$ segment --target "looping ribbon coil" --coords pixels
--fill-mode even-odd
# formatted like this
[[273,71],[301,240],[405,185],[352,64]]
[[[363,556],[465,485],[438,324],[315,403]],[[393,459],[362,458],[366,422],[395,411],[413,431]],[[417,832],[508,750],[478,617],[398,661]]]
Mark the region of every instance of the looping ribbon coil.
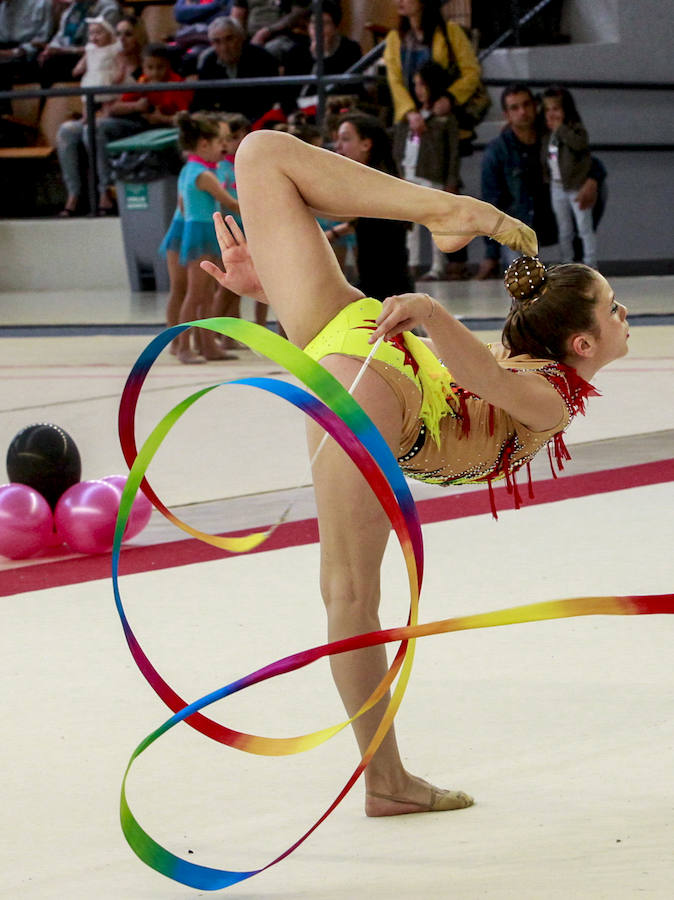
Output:
[[[410,679],[416,638],[441,633],[582,615],[630,615],[674,612],[674,594],[633,597],[593,597],[534,604],[418,625],[418,606],[423,574],[423,538],[415,505],[397,462],[381,435],[354,398],[330,373],[292,344],[267,329],[241,319],[220,318],[182,324],[163,331],[143,351],[129,374],[120,402],[119,431],[123,453],[130,471],[120,503],[112,553],[112,580],[115,603],[132,657],[149,684],[174,714],[136,746],[123,777],[120,804],[121,827],[129,845],[144,863],[177,882],[202,890],[219,890],[247,879],[282,861],[306,840],[343,799],[365,769],[392,724]],[[386,513],[402,549],[409,580],[410,606],[407,625],[317,646],[275,661],[188,704],[155,669],[134,635],[123,606],[119,586],[119,566],[123,534],[136,492],[141,489],[158,510],[171,522],[191,536],[229,552],[247,552],[263,543],[279,523],[267,530],[239,537],[206,534],[177,518],[154,492],[146,477],[148,466],[171,428],[195,402],[213,390],[226,385],[245,385],[264,390],[286,400],[320,424],[358,466]],[[158,843],[139,825],[126,799],[127,777],[135,760],[161,736],[181,721],[219,743],[251,754],[280,756],[303,752],[322,744],[377,704],[398,679],[369,747],[333,802],[309,829],[277,857],[256,870],[240,871],[205,867],[176,856]],[[235,731],[202,714],[202,710],[224,698],[266,680],[299,669],[327,656],[399,641],[400,645],[385,677],[352,718],[314,732],[290,738],[267,737]],[[139,394],[149,371],[159,354],[178,334],[194,325],[235,339],[280,365],[311,389],[312,393],[285,381],[261,377],[242,378],[220,382],[191,394],[160,420],[138,451],[135,436],[135,417]]]

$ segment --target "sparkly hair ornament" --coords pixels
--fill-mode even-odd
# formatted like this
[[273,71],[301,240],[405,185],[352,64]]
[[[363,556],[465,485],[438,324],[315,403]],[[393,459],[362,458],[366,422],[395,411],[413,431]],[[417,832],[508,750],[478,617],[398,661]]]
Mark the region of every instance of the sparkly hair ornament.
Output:
[[508,266],[504,276],[504,282],[506,289],[513,300],[525,306],[535,303],[544,294],[547,284],[547,273],[545,265],[537,258],[524,256],[516,259]]

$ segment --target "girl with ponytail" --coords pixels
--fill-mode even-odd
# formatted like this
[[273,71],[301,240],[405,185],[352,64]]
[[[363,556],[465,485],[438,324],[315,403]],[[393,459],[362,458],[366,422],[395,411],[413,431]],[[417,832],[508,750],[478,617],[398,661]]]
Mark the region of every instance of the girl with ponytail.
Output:
[[[212,281],[200,267],[201,261],[218,259],[219,251],[212,215],[222,206],[234,212],[239,210],[238,200],[222,187],[216,175],[216,167],[222,156],[223,145],[219,118],[205,113],[180,112],[176,120],[179,131],[180,148],[188,156],[178,178],[178,207],[159,251],[166,255],[171,285],[167,314],[168,326],[214,315],[214,293]],[[192,349],[190,330],[180,333],[173,349],[182,363],[193,363],[208,360],[236,358],[225,353],[218,345],[212,332],[201,331],[199,335],[199,353]]]

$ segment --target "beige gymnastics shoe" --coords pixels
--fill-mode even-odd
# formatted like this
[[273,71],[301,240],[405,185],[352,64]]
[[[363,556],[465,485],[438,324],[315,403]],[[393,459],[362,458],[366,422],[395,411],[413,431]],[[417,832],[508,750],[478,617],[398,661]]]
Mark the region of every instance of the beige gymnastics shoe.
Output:
[[[432,236],[437,246],[444,252],[451,252],[464,246],[476,236],[487,236],[527,256],[536,256],[538,252],[538,241],[534,230],[517,219],[501,212],[491,232],[477,231],[470,232],[458,231],[433,231]],[[452,241],[443,239],[453,237],[467,240]]]
[[369,817],[386,816],[427,812],[434,812],[455,810],[467,808],[473,805],[474,801],[472,797],[461,791],[444,790],[429,784],[430,796],[427,804],[375,792],[366,792],[366,813]]

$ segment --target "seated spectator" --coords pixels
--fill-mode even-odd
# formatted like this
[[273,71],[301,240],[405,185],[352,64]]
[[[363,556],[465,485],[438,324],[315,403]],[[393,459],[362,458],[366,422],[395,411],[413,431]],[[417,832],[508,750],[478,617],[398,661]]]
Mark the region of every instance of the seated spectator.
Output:
[[294,29],[302,19],[305,24],[301,26],[305,32],[311,4],[310,0],[233,0],[233,4],[240,4],[247,9],[246,28],[252,44],[263,46],[286,32]]
[[276,18],[269,24],[256,30],[252,29],[249,20],[248,27],[251,43],[262,46],[278,60],[283,67],[285,58],[290,53],[296,51],[308,52],[310,43],[308,27],[311,10],[311,0],[281,0],[272,7]]
[[[146,92],[129,92],[105,105],[96,121],[96,167],[99,192],[98,211],[99,215],[109,215],[115,210],[115,204],[112,191],[112,174],[106,145],[111,141],[131,136],[153,127],[164,127],[173,125],[177,112],[188,109],[192,98],[192,91],[150,90]],[[66,205],[62,215],[69,216],[75,213],[81,193],[82,181],[77,160],[77,150],[73,151],[72,146],[82,140],[91,158],[86,129],[81,122],[67,122],[59,130],[57,149],[68,194]],[[142,73],[138,83],[163,83],[184,81],[171,69],[169,48],[162,44],[149,44],[144,48],[142,56]]]
[[[341,74],[345,72],[362,58],[362,50],[358,43],[340,33],[339,28],[342,18],[341,6],[333,0],[324,0],[322,21],[323,35],[323,58],[325,74]],[[315,62],[317,56],[316,29],[316,13],[312,12],[309,23],[310,49],[312,58]],[[329,92],[336,93],[336,89]]]
[[195,69],[198,55],[209,47],[208,26],[215,18],[230,16],[238,21],[244,28],[247,16],[247,7],[243,6],[233,5],[232,0],[176,0],[173,10],[174,19],[179,26],[175,35],[175,41],[179,48],[183,59],[183,68],[186,72]]
[[[116,40],[117,35],[115,27],[102,17],[87,18],[88,37],[83,54],[73,70],[73,76],[81,76],[80,84],[84,87],[93,86],[109,86],[115,84],[117,73],[117,57],[121,47]],[[94,98],[99,106],[108,100],[109,96],[103,94]],[[82,98],[85,105],[86,114],[86,99]]]
[[[257,78],[272,79],[280,74],[276,60],[261,47],[254,46],[246,41],[245,31],[237,21],[229,17],[220,17],[210,23],[208,31],[211,47],[200,56],[197,68],[198,79],[227,81],[236,78]],[[254,123],[278,101],[280,92],[267,81],[262,87],[227,90],[196,90],[192,106],[192,110],[238,112]]]
[[87,37],[86,18],[104,17],[112,26],[116,25],[122,14],[117,0],[71,0],[67,2],[56,0],[59,5],[65,7],[60,16],[57,31],[38,56],[40,71],[39,79],[43,87],[51,87],[55,82],[76,80],[77,76],[73,76],[73,70],[84,52],[84,47]]
[[[62,173],[67,190],[66,205],[59,215],[64,218],[75,215],[79,202],[83,178],[80,170],[85,124],[83,119],[64,122],[59,130],[57,138],[57,151]],[[136,81],[142,76],[142,51],[147,42],[144,28],[139,19],[132,15],[122,16],[116,27],[116,33],[119,45],[115,59],[115,70],[111,84],[125,84]],[[107,95],[96,112],[97,119],[105,119],[119,97]]]
[[[147,42],[147,35],[142,21],[133,14],[122,16],[117,25],[116,32],[120,47],[117,57],[117,72],[113,83],[123,84],[137,81],[142,74],[142,52]],[[112,102],[112,98],[108,98],[108,102]]]
[[[362,56],[362,50],[357,42],[346,37],[338,31],[342,16],[341,7],[333,0],[324,0],[322,20],[323,26],[323,70],[325,75],[342,74],[354,65]],[[288,75],[314,74],[316,70],[317,47],[316,36],[316,15],[312,10],[309,22],[309,48],[298,47],[284,58],[284,72]],[[316,87],[312,84],[303,86],[299,93],[301,109],[310,106],[313,98],[315,106]],[[327,95],[344,93],[345,85],[326,84]],[[361,92],[361,85],[355,85],[345,88],[358,96]]]
[[[11,90],[13,84],[30,82],[37,78],[37,58],[40,44],[45,45],[52,34],[52,0],[32,0],[31,4],[23,0],[0,0],[0,91]],[[0,101],[0,113],[11,113],[11,105],[9,101]]]

